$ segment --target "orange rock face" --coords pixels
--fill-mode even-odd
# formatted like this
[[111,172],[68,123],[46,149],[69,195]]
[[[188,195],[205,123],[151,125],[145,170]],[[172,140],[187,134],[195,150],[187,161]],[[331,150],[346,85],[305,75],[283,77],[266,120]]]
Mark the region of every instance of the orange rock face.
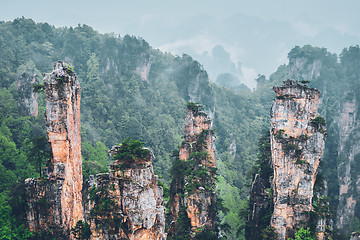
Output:
[[[173,236],[177,235],[179,211],[184,208],[190,224],[191,237],[205,229],[214,230],[216,213],[212,213],[210,209],[212,204],[216,204],[215,183],[214,172],[211,171],[215,169],[215,155],[214,136],[212,132],[212,122],[205,113],[188,107],[185,119],[184,136],[184,141],[181,145],[179,153],[179,161],[187,162],[186,169],[179,169],[179,175],[174,178],[171,186],[170,203],[170,212],[169,223],[170,227],[169,234]],[[207,178],[203,179],[194,173],[200,169],[207,171]]]
[[[74,227],[79,220],[83,220],[82,197],[81,193],[82,189],[82,169],[81,148],[80,125],[80,91],[81,91],[77,77],[67,63],[58,61],[60,62],[55,63],[53,72],[45,75],[44,81],[45,89],[47,95],[46,112],[46,125],[48,140],[52,153],[51,161],[48,167],[48,173],[45,180],[41,179],[35,179],[27,180],[27,184],[28,202],[29,210],[27,214],[28,218],[29,229],[33,231],[43,230],[48,230],[57,231],[65,236],[69,235],[69,231]],[[36,213],[38,209],[34,207],[39,201],[40,197],[48,209],[45,215]],[[40,216],[35,221],[33,214]]]
[[307,86],[298,84],[295,80],[287,80],[282,87],[274,87],[277,97],[273,104],[271,112],[271,140],[272,162],[274,170],[273,186],[274,192],[274,210],[271,221],[271,225],[276,229],[279,234],[279,239],[287,239],[295,231],[302,227],[309,221],[307,212],[312,210],[313,187],[315,182],[320,159],[324,151],[325,137],[325,126],[313,123],[313,120],[317,117],[320,93],[317,89],[309,88]]

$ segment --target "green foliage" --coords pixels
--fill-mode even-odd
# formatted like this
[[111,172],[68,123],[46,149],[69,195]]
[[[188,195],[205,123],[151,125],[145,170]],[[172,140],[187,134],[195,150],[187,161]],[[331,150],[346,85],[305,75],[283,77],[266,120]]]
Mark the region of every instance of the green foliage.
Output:
[[328,53],[326,49],[324,48],[313,47],[309,45],[306,45],[302,47],[296,46],[289,52],[288,57],[291,60],[297,58],[303,58],[307,60],[307,61],[311,61],[315,59],[322,59],[326,57]]
[[108,170],[108,166],[110,161],[110,157],[108,153],[109,151],[105,144],[99,141],[94,146],[87,141],[85,140],[86,141],[82,141],[82,147],[83,169],[83,173],[84,179],[87,179],[89,175],[95,175],[98,173],[103,172],[107,172]]
[[326,127],[326,121],[323,117],[319,116],[317,116],[317,117],[311,120],[311,122],[315,127],[317,129],[322,129],[325,125]]
[[360,222],[359,218],[355,217],[354,218],[351,222],[350,224],[350,228],[351,232],[360,232]]
[[33,235],[32,233],[27,230],[24,226],[25,225],[19,225],[13,215],[12,210],[8,203],[6,199],[7,197],[4,193],[0,193],[0,239],[3,240],[19,240],[30,239]]
[[33,87],[33,91],[36,93],[40,93],[45,91],[44,86],[43,84],[34,84]]
[[207,229],[204,230],[200,229],[199,228],[199,233],[195,235],[194,239],[197,240],[216,240],[221,239],[218,236],[218,234],[211,230]]
[[128,161],[135,161],[142,160],[148,157],[150,153],[149,150],[143,148],[144,144],[144,143],[138,140],[130,139],[132,138],[128,137],[120,144],[120,147],[115,154],[114,158],[115,160]]
[[194,116],[198,116],[199,115],[202,110],[203,112],[203,106],[197,103],[191,102],[189,102],[186,104],[187,108],[187,109],[191,110],[193,112]]
[[49,203],[46,197],[41,197],[43,198],[38,199],[36,203],[36,207],[38,212],[40,212],[40,213],[45,215],[49,211],[50,207]]
[[[246,215],[248,220],[245,227],[245,238],[248,239],[260,239],[258,240],[276,238],[270,227],[269,229],[270,224],[271,216],[273,212],[273,191],[271,187],[271,179],[273,175],[273,170],[271,166],[271,154],[270,135],[270,131],[266,131],[260,139],[258,143],[258,158],[255,162],[252,170],[250,174],[252,175],[252,179],[254,179],[256,174],[259,174],[258,179],[263,187],[263,191],[268,194],[260,197],[252,192],[250,199],[248,203],[248,208],[243,215]],[[258,201],[258,197],[263,201],[264,207],[258,210],[257,215],[254,219],[250,217],[252,213],[254,205],[254,202]],[[278,133],[282,134],[286,131],[282,130],[279,130]],[[262,236],[265,234],[265,237]]]
[[179,213],[178,211],[178,216],[175,227],[175,233],[173,239],[174,240],[190,239],[191,227],[191,223],[189,218],[188,217],[186,210],[184,206],[180,206]]
[[42,176],[42,167],[46,160],[50,159],[51,155],[51,152],[46,136],[38,136],[40,137],[35,137],[30,140],[28,155],[28,159],[36,165],[39,173],[40,177]]
[[261,235],[263,240],[276,240],[278,239],[278,235],[275,228],[271,226],[270,226],[266,227],[266,228],[262,230],[262,235]]
[[303,134],[301,135],[297,138],[301,141],[306,141],[310,138],[309,137],[307,134]]
[[91,234],[90,225],[85,221],[79,220],[74,228],[71,229],[71,233],[72,233],[75,239],[86,240],[90,239],[92,232]]
[[89,200],[94,203],[94,207],[90,210],[90,214],[92,217],[96,217],[109,216],[110,214],[116,210],[116,203],[114,199],[110,198],[109,191],[103,186],[101,186],[97,188],[95,186],[89,190]]
[[284,151],[285,153],[289,153],[289,152],[293,151],[297,152],[295,151],[299,150],[299,146],[297,144],[290,142],[286,142],[284,145]]
[[167,202],[169,201],[169,197],[170,197],[169,195],[170,189],[168,185],[164,182],[160,180],[158,180],[158,186],[162,187],[163,191],[163,197],[166,203]]
[[[295,234],[295,238],[292,240],[315,240],[315,236],[314,238],[311,233],[309,228],[303,229],[305,228],[300,228]],[[293,239],[288,239],[291,240]]]

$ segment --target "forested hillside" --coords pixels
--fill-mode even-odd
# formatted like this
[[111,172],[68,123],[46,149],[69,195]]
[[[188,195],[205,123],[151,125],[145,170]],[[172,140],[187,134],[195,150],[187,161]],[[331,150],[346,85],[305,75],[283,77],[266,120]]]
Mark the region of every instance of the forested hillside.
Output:
[[[358,70],[351,63],[360,61],[359,47],[354,47],[344,50],[340,57],[341,63],[337,62],[337,56],[322,49],[309,47],[295,48],[289,53],[289,65],[280,66],[268,81],[263,75],[257,79],[257,89],[253,91],[241,87],[235,91],[212,83],[202,65],[188,55],[176,56],[152,48],[144,39],[127,35],[101,34],[85,24],[72,28],[56,28],[46,23],[36,23],[30,19],[20,18],[10,22],[0,22],[0,142],[1,146],[0,157],[0,236],[6,236],[1,239],[26,239],[26,233],[21,226],[24,222],[24,201],[21,192],[22,184],[26,178],[39,176],[41,167],[49,157],[45,134],[45,123],[44,119],[45,97],[41,87],[43,73],[50,72],[54,61],[65,60],[71,64],[79,79],[82,90],[81,97],[82,151],[84,180],[90,175],[106,171],[111,160],[107,152],[113,145],[118,144],[128,137],[143,141],[155,154],[154,166],[155,172],[163,177],[162,181],[168,184],[171,178],[169,174],[172,162],[172,151],[178,147],[182,141],[186,102],[191,101],[202,104],[210,117],[213,118],[216,137],[216,160],[218,171],[218,192],[229,211],[220,215],[223,224],[230,224],[229,232],[225,233],[229,239],[244,239],[244,228],[247,216],[249,186],[252,179],[252,167],[257,157],[257,143],[264,132],[269,130],[269,111],[274,95],[271,87],[292,76],[309,80],[307,76],[300,77],[294,74],[299,71],[291,61],[298,58],[303,58],[309,61],[320,58],[322,62],[321,73],[311,81],[310,86],[319,88],[323,93],[323,113],[329,123],[328,132],[327,151],[324,158],[324,175],[328,177],[329,195],[334,204],[338,202],[338,181],[331,176],[337,173],[337,148],[339,144],[337,128],[332,128],[332,120],[342,103],[344,92],[348,93],[348,98],[357,100],[355,88],[359,77]],[[346,91],[342,91],[344,83],[348,86]],[[34,86],[38,93],[31,93]],[[303,67],[304,72],[311,71]]]
[[[219,170],[219,193],[223,196],[226,208],[231,209],[222,220],[231,226],[231,234],[235,239],[238,228],[245,223],[245,217],[238,217],[241,210],[246,207],[247,189],[249,182],[248,172],[256,157],[256,141],[267,126],[267,110],[257,92],[253,93],[246,89],[241,92],[235,92],[211,83],[206,72],[199,63],[187,55],[176,56],[151,48],[144,39],[128,36],[119,36],[112,34],[100,34],[88,26],[82,25],[75,28],[56,28],[45,23],[36,23],[30,19],[19,18],[11,22],[1,22],[0,27],[0,59],[1,108],[1,133],[3,153],[1,159],[2,178],[1,182],[3,209],[1,218],[4,222],[1,229],[9,234],[17,234],[14,227],[22,223],[24,217],[17,214],[13,215],[10,211],[17,211],[19,207],[23,207],[23,199],[10,200],[14,187],[20,185],[25,178],[39,176],[41,167],[49,157],[44,130],[44,110],[45,106],[44,93],[41,92],[42,74],[51,71],[53,62],[59,60],[65,60],[71,63],[79,78],[82,89],[81,108],[83,171],[85,179],[89,174],[107,171],[109,162],[108,149],[128,137],[141,140],[152,149],[156,157],[154,164],[156,172],[162,176],[165,183],[169,183],[169,171],[172,163],[171,154],[181,142],[186,102],[191,101],[200,103],[214,120],[214,127],[216,132],[217,162]],[[37,94],[31,94],[31,89],[34,84],[39,90]],[[17,216],[17,224],[13,225],[9,216]],[[38,103],[38,114],[29,111]]]

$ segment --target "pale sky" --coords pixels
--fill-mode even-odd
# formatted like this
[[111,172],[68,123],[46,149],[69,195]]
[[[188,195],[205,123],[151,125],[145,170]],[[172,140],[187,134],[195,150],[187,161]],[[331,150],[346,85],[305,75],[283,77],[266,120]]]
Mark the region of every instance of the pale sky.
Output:
[[280,20],[293,22],[300,18],[307,18],[314,22],[319,28],[324,27],[333,26],[347,32],[360,35],[360,0],[300,0],[254,0],[250,1],[236,0],[133,0],[123,1],[125,0],[71,0],[52,1],[46,0],[1,0],[0,20],[11,20],[22,16],[33,19],[38,22],[47,22],[56,26],[75,26],[80,23],[89,25],[101,32],[113,32],[120,33],[130,25],[137,24],[150,19],[161,19],[164,25],[176,25],[183,21],[199,14],[205,14],[220,18],[228,17],[237,13],[243,13],[251,16],[255,16],[267,20]]
[[63,0],[59,1],[39,0],[0,0],[1,4],[0,13],[0,20],[7,21],[13,20],[18,17],[32,18],[35,22],[46,22],[57,27],[68,26],[76,26],[80,23],[88,25],[101,33],[113,32],[122,36],[128,34],[142,37],[154,47],[177,54],[187,53],[203,61],[211,74],[211,70],[216,67],[216,63],[206,65],[207,59],[203,59],[204,54],[210,57],[212,49],[220,44],[230,56],[231,60],[238,68],[242,67],[241,71],[246,82],[251,79],[259,73],[268,75],[276,70],[277,66],[287,62],[287,54],[291,48],[297,45],[301,46],[307,44],[320,47],[324,47],[331,51],[339,54],[343,48],[360,43],[360,0],[254,0],[250,1],[238,0],[106,0]]

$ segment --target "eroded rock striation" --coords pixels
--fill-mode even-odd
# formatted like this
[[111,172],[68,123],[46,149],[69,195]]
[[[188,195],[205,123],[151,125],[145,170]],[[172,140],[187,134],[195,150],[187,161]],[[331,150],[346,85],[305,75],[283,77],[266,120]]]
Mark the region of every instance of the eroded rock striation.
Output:
[[17,76],[17,89],[19,96],[19,104],[20,110],[22,114],[37,117],[38,113],[38,106],[37,97],[38,99],[37,93],[33,91],[33,87],[36,82],[36,78],[37,72],[33,69],[27,69],[27,70]]
[[200,110],[199,105],[190,102],[187,107],[186,118],[185,116],[184,140],[181,145],[178,157],[174,162],[172,173],[173,179],[170,190],[170,199],[169,206],[170,210],[169,219],[169,234],[172,236],[181,236],[189,238],[194,238],[196,234],[206,231],[216,231],[216,207],[217,201],[215,189],[215,155],[214,136],[212,128],[212,122],[208,117],[206,113]]
[[313,209],[312,205],[313,191],[320,159],[324,151],[325,137],[325,123],[324,119],[318,116],[318,109],[320,93],[317,89],[310,88],[305,85],[298,84],[296,80],[286,80],[282,86],[278,87],[274,87],[276,97],[271,110],[271,139],[272,162],[274,173],[273,180],[274,202],[274,211],[271,220],[271,225],[275,228],[279,235],[278,239],[286,239],[292,236],[293,232],[305,226],[309,223],[309,212]]
[[339,163],[338,168],[339,194],[339,200],[336,217],[336,227],[339,229],[347,229],[350,225],[359,211],[360,180],[359,172],[360,148],[359,122],[357,121],[358,111],[358,104],[355,98],[350,101],[346,101],[343,103],[338,121],[339,131],[339,140],[338,159]]
[[53,232],[56,239],[69,239],[70,231],[76,224],[79,220],[83,220],[82,197],[82,169],[81,148],[80,125],[80,93],[81,89],[76,75],[72,69],[66,62],[59,61],[54,64],[54,69],[52,73],[45,74],[44,81],[44,87],[47,95],[46,112],[46,127],[48,140],[52,152],[52,156],[45,170],[45,177],[40,179],[26,179],[27,208],[27,221],[29,229],[36,232],[41,231]]
[[[152,239],[162,240],[166,239],[165,226],[165,211],[163,195],[163,189],[158,184],[158,176],[154,174],[152,163],[154,156],[152,152],[148,149],[142,149],[144,155],[132,159],[124,157],[120,157],[110,165],[110,172],[97,175],[95,181],[89,184],[86,194],[88,198],[85,208],[85,218],[90,225],[91,233],[91,239],[125,239],[148,240]],[[125,146],[121,145],[113,147],[112,154],[116,159],[116,154]]]

